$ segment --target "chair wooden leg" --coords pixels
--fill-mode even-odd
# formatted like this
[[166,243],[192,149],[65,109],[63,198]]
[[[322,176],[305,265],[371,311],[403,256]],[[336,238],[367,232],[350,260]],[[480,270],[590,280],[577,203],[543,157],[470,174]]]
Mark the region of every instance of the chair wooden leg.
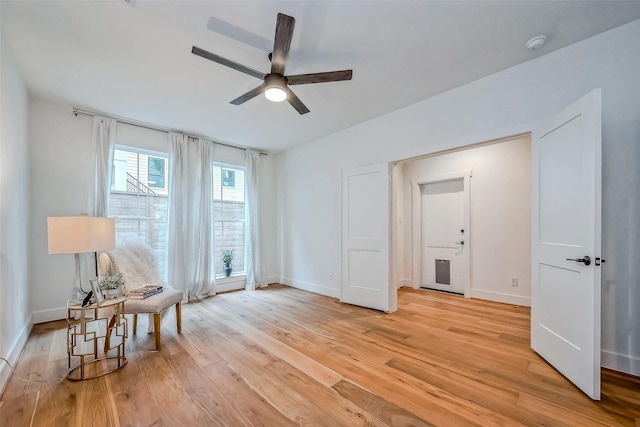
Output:
[[181,332],[181,304],[179,301],[176,305],[176,315],[177,329],[177,333],[180,334]]
[[137,330],[137,320],[138,316],[137,314],[133,314],[133,334],[136,334]]
[[160,313],[156,313],[153,315],[154,325],[154,333],[155,349],[158,350],[160,349],[160,317],[161,317]]

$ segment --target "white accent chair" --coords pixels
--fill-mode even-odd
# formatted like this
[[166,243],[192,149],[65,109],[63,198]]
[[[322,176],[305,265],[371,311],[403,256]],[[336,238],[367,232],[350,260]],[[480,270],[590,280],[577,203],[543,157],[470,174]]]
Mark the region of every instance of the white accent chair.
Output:
[[161,322],[161,314],[173,304],[176,308],[177,333],[181,334],[181,303],[183,296],[182,292],[171,288],[159,278],[155,257],[149,247],[143,245],[129,245],[102,252],[98,256],[99,275],[113,275],[119,270],[124,280],[124,288],[121,292],[126,296],[129,291],[148,285],[163,285],[163,292],[144,299],[126,299],[124,306],[124,314],[133,314],[133,334],[137,332],[137,314],[149,314],[150,322],[153,315],[153,328],[155,349],[159,351],[161,344],[160,338]]

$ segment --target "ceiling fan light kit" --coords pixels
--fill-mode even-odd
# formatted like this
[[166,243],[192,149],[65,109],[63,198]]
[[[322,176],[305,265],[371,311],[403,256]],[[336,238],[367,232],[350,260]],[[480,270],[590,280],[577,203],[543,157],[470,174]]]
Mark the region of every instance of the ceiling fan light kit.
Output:
[[273,102],[281,102],[287,99],[287,93],[286,89],[287,85],[286,78],[283,76],[276,74],[269,74],[265,76],[264,85],[265,90],[264,94],[267,99]]
[[239,105],[263,93],[268,100],[275,102],[280,102],[287,100],[301,115],[309,112],[309,110],[288,86],[292,85],[330,82],[352,80],[352,70],[345,70],[286,76],[284,75],[286,63],[290,48],[295,22],[294,17],[279,13],[277,19],[273,51],[269,56],[271,63],[271,73],[265,74],[197,47],[193,46],[192,53],[212,61],[263,80],[261,85],[233,100],[229,103]]
[[276,86],[272,86],[274,87],[267,87],[265,91],[265,96],[269,101],[276,102],[281,102],[287,99],[287,94],[285,90],[280,87]]

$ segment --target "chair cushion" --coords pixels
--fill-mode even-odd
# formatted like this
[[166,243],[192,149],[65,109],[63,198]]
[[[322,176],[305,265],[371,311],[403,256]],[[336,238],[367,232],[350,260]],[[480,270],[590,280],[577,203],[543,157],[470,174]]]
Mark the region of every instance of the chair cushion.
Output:
[[174,289],[165,287],[162,292],[144,299],[128,299],[125,301],[124,308],[125,313],[129,314],[150,313],[159,313],[169,307],[182,301],[183,296],[182,292]]

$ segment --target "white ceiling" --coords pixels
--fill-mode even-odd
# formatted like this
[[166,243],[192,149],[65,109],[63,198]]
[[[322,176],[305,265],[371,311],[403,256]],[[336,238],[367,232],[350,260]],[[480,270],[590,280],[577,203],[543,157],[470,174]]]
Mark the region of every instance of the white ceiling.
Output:
[[[137,1],[133,7],[124,1],[0,1],[2,32],[14,53],[30,91],[36,95],[66,101],[75,106],[208,137],[218,141],[275,152],[291,148],[357,124],[640,18],[640,1],[236,1]],[[274,104],[259,96],[238,107],[228,102],[260,84],[260,80],[191,54],[193,45],[266,73],[270,66],[267,56],[273,38],[278,11],[297,18],[286,74],[297,74],[353,68],[353,81],[291,87],[312,112],[301,116],[287,103]],[[540,51],[530,51],[523,47],[526,40],[542,32],[550,38]]]

